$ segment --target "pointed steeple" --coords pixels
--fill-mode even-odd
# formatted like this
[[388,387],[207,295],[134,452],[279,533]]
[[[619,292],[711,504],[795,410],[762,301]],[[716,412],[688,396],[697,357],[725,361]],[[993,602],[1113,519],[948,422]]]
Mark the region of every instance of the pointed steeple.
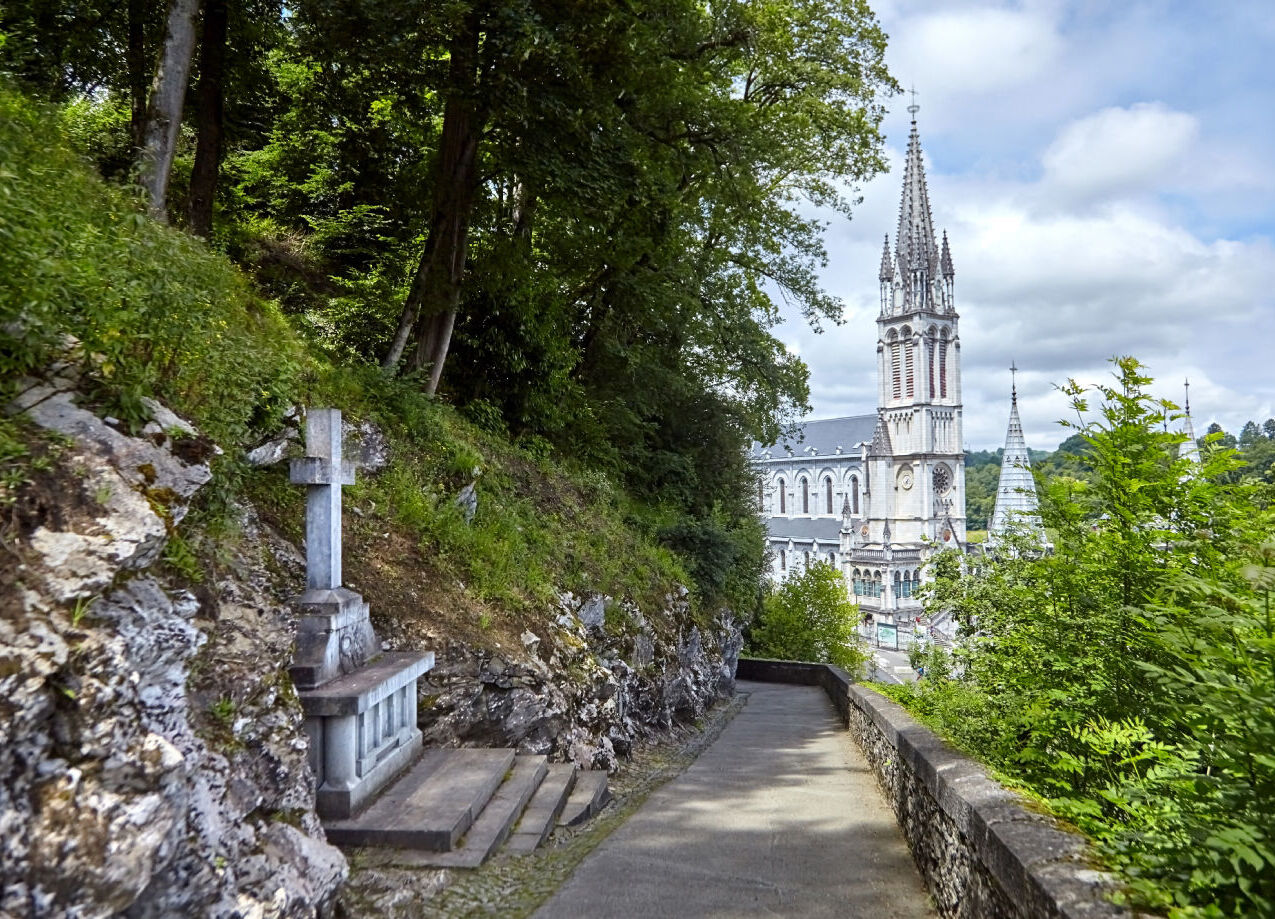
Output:
[[869,452],[869,456],[891,456],[893,451],[890,437],[884,414],[879,412]]
[[894,275],[894,270],[891,257],[888,234],[885,237],[882,257],[879,275],[879,280],[883,282],[892,280]]
[[[906,159],[896,242],[898,269],[906,286],[910,285],[913,272],[928,273],[938,254],[919,138],[915,117],[915,106],[910,106],[913,116]],[[909,286],[908,291],[910,303],[912,290]]]
[[950,280],[954,277],[954,269],[949,246],[948,238],[945,229],[942,235],[941,271],[944,278]]
[[1192,422],[1189,400],[1189,380],[1185,380],[1184,384],[1185,394],[1185,418],[1182,432],[1186,439],[1180,449],[1180,458],[1187,459],[1198,466],[1200,459],[1198,445]]
[[1044,535],[1038,511],[1038,502],[1033,478],[1030,471],[1030,455],[1026,445],[1017,404],[1016,389],[1016,365],[1012,365],[1011,408],[993,516],[989,526],[989,543],[1008,532],[1011,524],[1034,531],[1043,539]]

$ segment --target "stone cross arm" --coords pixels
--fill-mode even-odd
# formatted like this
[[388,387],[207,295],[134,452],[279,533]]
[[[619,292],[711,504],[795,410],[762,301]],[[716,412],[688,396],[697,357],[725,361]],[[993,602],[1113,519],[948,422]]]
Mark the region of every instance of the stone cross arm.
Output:
[[291,460],[290,477],[292,484],[305,485],[330,485],[343,486],[356,484],[356,466],[351,460],[340,460],[339,477],[332,461],[324,457],[306,456]]

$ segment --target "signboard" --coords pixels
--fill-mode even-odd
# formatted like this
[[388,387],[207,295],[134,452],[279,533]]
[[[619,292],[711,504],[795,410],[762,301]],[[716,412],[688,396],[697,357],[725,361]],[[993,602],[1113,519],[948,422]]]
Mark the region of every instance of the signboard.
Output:
[[877,631],[877,647],[886,648],[893,650],[899,650],[898,639],[898,629],[897,625],[888,623],[877,623],[876,627]]

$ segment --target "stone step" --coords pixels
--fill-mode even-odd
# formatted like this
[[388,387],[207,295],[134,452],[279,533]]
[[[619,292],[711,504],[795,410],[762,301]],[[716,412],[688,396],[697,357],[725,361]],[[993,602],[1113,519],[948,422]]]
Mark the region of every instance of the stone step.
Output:
[[507,838],[529,801],[542,783],[548,769],[547,757],[540,755],[518,755],[512,771],[460,842],[451,852],[420,853],[411,861],[415,866],[474,868],[482,864]]
[[450,851],[470,828],[504,781],[515,761],[515,752],[509,749],[431,750],[361,814],[351,819],[324,822],[329,842],[342,845],[381,845],[438,852]]
[[576,826],[598,813],[609,799],[607,780],[607,772],[603,770],[584,770],[578,774],[574,787],[557,821],[559,826]]
[[505,848],[510,852],[523,853],[533,851],[545,841],[553,830],[575,784],[577,769],[573,763],[550,765],[546,776],[524,811],[522,816],[509,838]]

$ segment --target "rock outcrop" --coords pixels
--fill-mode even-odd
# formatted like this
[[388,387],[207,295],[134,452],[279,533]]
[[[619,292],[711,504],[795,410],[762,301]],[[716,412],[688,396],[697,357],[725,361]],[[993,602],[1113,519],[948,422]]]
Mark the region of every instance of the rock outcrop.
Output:
[[152,571],[195,492],[212,477],[207,460],[215,450],[182,421],[159,413],[153,428],[134,438],[78,406],[66,386],[32,385],[18,403],[36,424],[68,438],[56,491],[46,494],[21,542],[0,629],[0,914],[6,916],[315,916],[325,911],[349,870],[341,853],[327,844],[313,811],[314,795],[300,710],[284,674],[292,643],[291,615],[269,573],[267,553],[291,549],[265,541],[239,540],[254,549],[227,560],[227,573],[198,594],[170,588]]
[[[733,693],[735,666],[743,643],[739,626],[723,614],[706,639],[697,625],[675,639],[662,638],[645,626],[645,619],[637,609],[627,610],[624,619],[635,627],[608,629],[603,612],[610,599],[596,595],[582,600],[565,594],[560,600],[560,614],[544,639],[528,632],[523,638],[525,653],[514,658],[452,641],[439,650],[436,665],[422,684],[418,718],[428,746],[513,746],[525,753],[545,754],[593,769],[614,769],[635,743],[700,717],[714,702]],[[689,620],[686,597],[669,597],[665,616]]]

